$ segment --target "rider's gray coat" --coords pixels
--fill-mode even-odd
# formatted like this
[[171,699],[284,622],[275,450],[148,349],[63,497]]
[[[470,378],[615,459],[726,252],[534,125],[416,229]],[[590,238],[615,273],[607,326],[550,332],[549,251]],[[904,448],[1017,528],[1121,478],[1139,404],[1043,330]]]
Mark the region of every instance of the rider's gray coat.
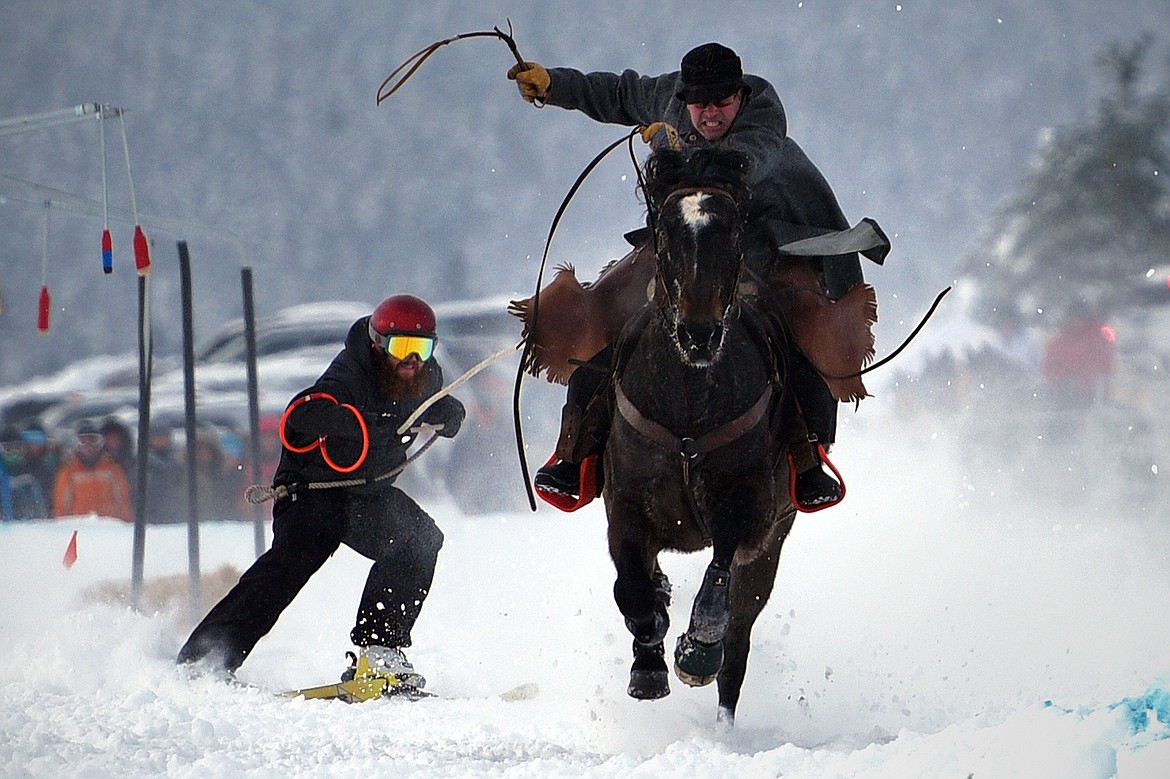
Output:
[[[605,72],[584,73],[571,68],[550,68],[551,89],[547,104],[583,112],[597,121],[633,127],[663,120],[677,129],[683,146],[717,145],[746,153],[753,164],[747,179],[753,196],[747,217],[749,224],[765,225],[775,246],[832,230],[848,229],[848,223],[826,179],[794,140],[787,136],[787,121],[782,103],[772,84],[755,75],[744,76],[750,91],[729,131],[719,141],[707,141],[694,127],[684,103],[675,96],[681,87],[679,71],[653,77],[627,70],[620,74]],[[856,254],[825,259],[826,278],[832,297],[838,297],[863,278]],[[751,262],[751,247],[744,245]]]

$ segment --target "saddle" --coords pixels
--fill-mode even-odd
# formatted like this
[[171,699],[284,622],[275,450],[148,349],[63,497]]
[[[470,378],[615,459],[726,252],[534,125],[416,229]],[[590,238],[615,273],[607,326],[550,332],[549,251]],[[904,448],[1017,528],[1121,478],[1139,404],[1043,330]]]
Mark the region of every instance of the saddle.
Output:
[[[594,282],[580,283],[572,266],[559,266],[552,281],[537,296],[510,302],[509,312],[523,321],[523,334],[530,344],[523,369],[535,377],[545,376],[551,383],[566,384],[577,367],[617,340],[628,323],[656,297],[656,259],[652,241],[639,230],[626,238],[640,241],[630,253],[604,267]],[[749,273],[740,291],[756,298],[761,309],[780,319],[804,354],[823,377],[835,400],[854,403],[869,395],[860,376],[853,376],[874,358],[874,339],[872,328],[877,319],[876,293],[870,284],[858,284],[837,301],[828,297],[818,266],[809,257],[789,256],[769,278],[763,280]]]

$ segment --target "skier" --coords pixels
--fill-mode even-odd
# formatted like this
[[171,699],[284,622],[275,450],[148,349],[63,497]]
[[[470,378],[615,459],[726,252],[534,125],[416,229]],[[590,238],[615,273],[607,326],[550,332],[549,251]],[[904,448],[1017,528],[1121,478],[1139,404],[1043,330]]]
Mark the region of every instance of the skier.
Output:
[[[743,74],[739,56],[719,43],[706,43],[685,54],[680,70],[651,78],[626,69],[622,74],[599,72],[586,74],[570,68],[546,68],[531,62],[514,65],[508,72],[527,102],[581,111],[595,120],[629,126],[643,126],[642,138],[654,148],[662,144],[684,149],[712,145],[746,152],[751,164],[747,180],[752,196],[742,243],[747,267],[767,280],[781,262],[777,246],[849,226],[827,181],[788,133],[784,108],[772,84],[757,76]],[[842,496],[840,484],[822,470],[816,443],[829,447],[836,435],[836,403],[816,370],[797,353],[791,380],[808,428],[808,439],[790,443],[797,468],[795,488],[797,506],[810,510],[837,502]],[[576,497],[580,493],[580,454],[565,442],[604,439],[604,431],[578,431],[580,421],[609,364],[613,347],[608,347],[589,361],[597,370],[576,370],[570,379],[556,461],[541,468],[533,481],[540,490]],[[864,280],[856,253],[818,259],[830,299],[837,299]]]
[[[377,479],[403,463],[420,427],[403,436],[396,431],[419,406],[443,387],[443,373],[433,354],[437,338],[435,314],[429,305],[418,297],[402,294],[386,298],[370,315],[354,322],[340,352],[315,384],[290,401],[281,434],[285,445],[273,484],[288,491],[273,506],[273,546],[242,575],[239,582],[200,622],[178,654],[177,664],[204,663],[212,672],[234,673],[313,574],[343,543],[373,561],[350,636],[359,653],[346,675],[381,676],[418,689],[426,684],[402,651],[411,645],[411,631],[430,589],[443,536],[433,519],[389,478]],[[437,428],[438,435],[454,437],[466,413],[458,400],[447,394],[427,409],[418,421]],[[341,480],[364,484],[320,488],[321,483]]]

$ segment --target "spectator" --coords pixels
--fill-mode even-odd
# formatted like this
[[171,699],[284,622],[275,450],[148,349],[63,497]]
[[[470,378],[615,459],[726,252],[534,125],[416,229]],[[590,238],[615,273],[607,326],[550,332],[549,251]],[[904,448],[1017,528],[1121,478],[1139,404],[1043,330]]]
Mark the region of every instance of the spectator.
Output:
[[59,467],[54,493],[54,517],[94,514],[121,519],[127,522],[133,521],[129,482],[123,468],[103,451],[103,437],[92,422],[85,421],[77,428],[77,443],[73,456]]
[[0,459],[0,521],[5,522],[9,522],[15,520],[13,498],[11,486],[11,478],[4,459]]
[[1083,407],[1090,405],[1104,390],[1108,377],[1113,373],[1115,357],[1114,336],[1097,314],[1083,303],[1071,309],[1063,326],[1049,341],[1045,350],[1042,368],[1043,375],[1052,386],[1059,400],[1068,407]]
[[220,448],[223,455],[223,478],[227,501],[231,508],[231,519],[243,520],[252,518],[252,507],[243,496],[247,485],[247,468],[244,462],[246,448],[242,437],[234,429],[224,428],[218,434]]
[[49,516],[45,494],[35,476],[28,471],[25,454],[27,446],[19,430],[10,426],[0,433],[0,479],[7,482],[0,486],[0,515],[5,521],[43,519]]
[[[218,521],[237,518],[234,506],[234,495],[225,473],[225,459],[216,434],[206,430],[202,430],[197,433],[195,451],[196,461],[195,466],[197,498],[201,520]],[[184,467],[184,475],[190,472]]]
[[53,444],[43,427],[38,423],[33,422],[24,427],[21,436],[25,444],[24,453],[25,470],[35,477],[46,500],[53,495],[59,460]]
[[184,481],[184,470],[175,453],[173,428],[166,422],[155,422],[151,424],[147,460],[148,475],[145,506],[147,522],[161,524],[186,522],[187,514]]
[[102,423],[99,431],[103,438],[103,449],[111,458],[121,466],[131,484],[131,500],[133,505],[135,487],[134,483],[137,473],[137,458],[130,429],[116,417],[108,416]]

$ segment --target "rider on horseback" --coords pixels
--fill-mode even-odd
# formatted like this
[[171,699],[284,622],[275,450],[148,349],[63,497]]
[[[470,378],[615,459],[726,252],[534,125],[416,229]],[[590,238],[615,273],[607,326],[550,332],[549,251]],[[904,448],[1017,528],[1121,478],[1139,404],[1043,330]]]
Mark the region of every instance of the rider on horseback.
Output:
[[[751,192],[742,244],[746,266],[760,279],[768,281],[784,262],[779,245],[850,227],[827,181],[787,132],[785,112],[775,88],[761,77],[743,74],[739,57],[731,49],[709,42],[685,54],[680,70],[651,78],[628,70],[620,74],[600,72],[586,74],[570,68],[547,69],[529,61],[508,70],[526,101],[582,111],[597,121],[643,127],[642,138],[654,148],[662,144],[684,149],[708,146],[731,148],[746,153],[752,163],[746,179]],[[809,509],[837,502],[843,496],[840,484],[822,469],[821,448],[827,449],[835,439],[837,403],[815,366],[795,349],[790,380],[808,431],[789,444],[797,472],[794,497],[798,506]],[[581,491],[579,461],[604,447],[605,430],[582,429],[582,419],[611,362],[612,347],[606,348],[570,377],[556,461],[538,470],[534,482],[539,490],[575,496]],[[835,301],[864,280],[856,253],[813,258],[827,296]]]

